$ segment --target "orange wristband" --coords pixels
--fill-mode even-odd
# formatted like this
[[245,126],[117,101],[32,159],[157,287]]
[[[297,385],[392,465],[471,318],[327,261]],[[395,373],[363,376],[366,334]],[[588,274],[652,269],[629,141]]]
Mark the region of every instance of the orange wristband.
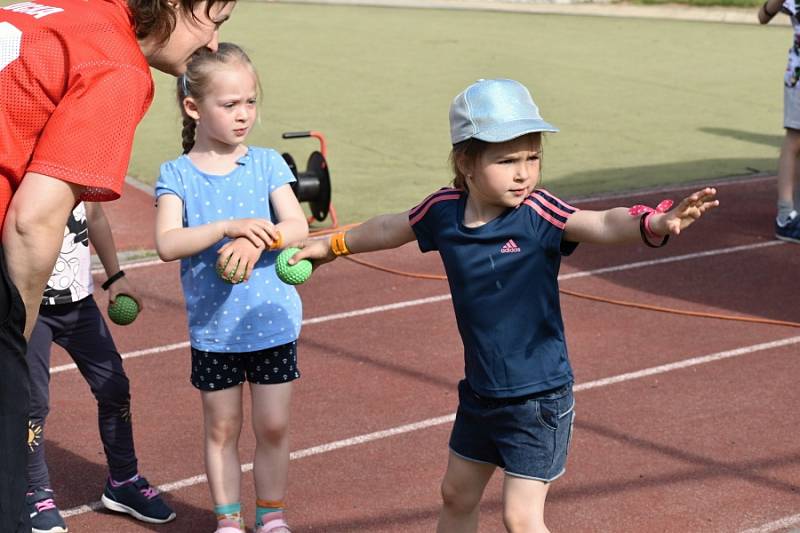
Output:
[[345,238],[346,232],[343,231],[333,234],[330,241],[330,248],[335,256],[349,255],[351,252],[347,247],[345,242]]
[[277,237],[271,245],[270,244],[269,250],[273,250],[281,248],[283,244],[283,240],[282,235],[280,231],[276,229]]

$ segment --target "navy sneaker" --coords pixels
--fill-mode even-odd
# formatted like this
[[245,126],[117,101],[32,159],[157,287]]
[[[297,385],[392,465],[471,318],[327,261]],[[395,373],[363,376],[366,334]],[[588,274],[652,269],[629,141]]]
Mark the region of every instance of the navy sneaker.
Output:
[[53,499],[53,494],[52,490],[40,488],[26,494],[26,503],[30,516],[32,529],[31,533],[67,533],[68,529]]
[[775,226],[775,235],[777,239],[790,242],[800,243],[800,215],[796,215],[788,221],[785,225],[781,226],[776,221]]
[[111,480],[107,481],[101,500],[104,506],[110,510],[129,514],[139,520],[150,523],[165,523],[175,519],[176,513],[165,503],[156,489],[152,487],[144,477],[139,476],[136,480],[116,487],[112,486]]

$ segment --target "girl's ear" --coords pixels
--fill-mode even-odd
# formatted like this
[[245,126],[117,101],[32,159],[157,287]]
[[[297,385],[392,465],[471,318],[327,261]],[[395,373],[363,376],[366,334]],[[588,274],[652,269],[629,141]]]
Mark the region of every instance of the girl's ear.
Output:
[[185,113],[191,118],[195,120],[199,120],[199,115],[197,103],[193,97],[185,97],[182,102]]
[[472,163],[466,155],[462,152],[456,155],[455,163],[457,168],[461,175],[466,176],[470,176],[473,172]]

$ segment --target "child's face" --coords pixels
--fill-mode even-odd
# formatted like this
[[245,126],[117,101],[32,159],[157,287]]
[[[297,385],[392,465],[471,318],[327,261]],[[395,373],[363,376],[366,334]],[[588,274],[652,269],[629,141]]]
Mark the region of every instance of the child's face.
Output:
[[176,21],[175,28],[168,40],[163,46],[153,49],[151,53],[146,53],[149,64],[160,71],[177,76],[185,72],[187,63],[194,52],[206,46],[215,52],[218,46],[218,29],[229,17],[236,4],[236,1],[224,2],[215,2],[206,15],[206,1],[200,1],[194,5],[193,13],[184,12],[181,8],[176,9]]
[[187,98],[185,102],[187,113],[197,120],[197,141],[203,139],[212,143],[235,146],[242,144],[257,118],[257,81],[252,71],[245,65],[237,64],[221,68],[214,72],[205,96],[199,101]]
[[531,194],[538,183],[540,175],[541,133],[533,133],[506,142],[490,144],[477,161],[468,180],[470,195],[474,199],[486,204],[505,207],[517,207]]

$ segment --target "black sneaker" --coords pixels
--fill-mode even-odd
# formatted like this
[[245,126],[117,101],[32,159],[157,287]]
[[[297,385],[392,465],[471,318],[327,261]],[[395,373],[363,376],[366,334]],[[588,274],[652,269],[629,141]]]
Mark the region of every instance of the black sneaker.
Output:
[[781,226],[776,221],[775,226],[775,235],[777,239],[790,242],[800,243],[800,215],[796,215],[788,221],[785,225]]
[[26,503],[31,521],[31,533],[67,533],[68,529],[53,499],[53,492],[48,489],[37,489],[26,494]]
[[145,478],[140,476],[135,481],[129,482],[117,487],[112,487],[110,479],[106,484],[101,500],[104,506],[110,510],[129,514],[139,520],[150,523],[165,523],[175,519],[176,513],[165,503],[156,489],[151,486]]

